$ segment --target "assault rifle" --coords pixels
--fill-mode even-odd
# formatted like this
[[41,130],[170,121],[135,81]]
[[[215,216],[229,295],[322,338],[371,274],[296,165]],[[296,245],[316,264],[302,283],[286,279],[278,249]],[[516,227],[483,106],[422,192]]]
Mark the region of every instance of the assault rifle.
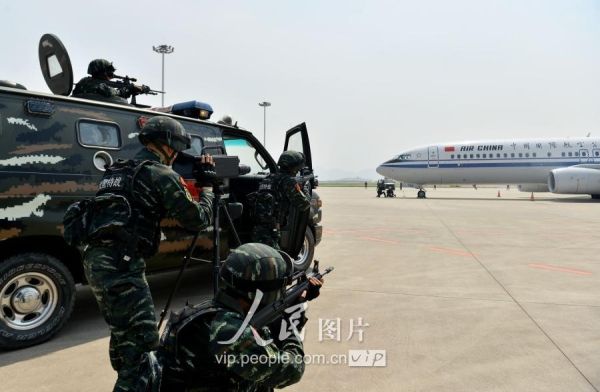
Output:
[[130,92],[132,97],[131,102],[132,105],[136,105],[136,95],[143,94],[156,95],[160,93],[164,95],[163,91],[156,90],[152,90],[149,86],[136,84],[137,80],[138,79],[127,76],[113,75],[113,78],[121,80],[117,82],[110,82],[117,88],[126,88]]
[[261,328],[270,324],[280,318],[284,313],[286,309],[298,303],[303,292],[308,289],[310,284],[309,279],[310,277],[314,277],[320,280],[324,276],[328,274],[334,270],[334,267],[327,267],[323,272],[319,272],[319,264],[318,260],[315,260],[313,270],[308,274],[304,271],[296,273],[291,279],[297,281],[297,283],[287,289],[283,298],[268,305],[259,311],[255,313],[251,319],[250,324],[256,328]]

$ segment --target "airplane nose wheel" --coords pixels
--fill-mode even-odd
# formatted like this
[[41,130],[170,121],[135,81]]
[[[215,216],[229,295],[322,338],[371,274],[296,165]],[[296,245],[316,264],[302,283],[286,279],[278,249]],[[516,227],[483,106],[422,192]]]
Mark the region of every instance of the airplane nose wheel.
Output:
[[423,190],[419,190],[417,194],[417,196],[419,199],[423,199],[426,198],[426,192]]

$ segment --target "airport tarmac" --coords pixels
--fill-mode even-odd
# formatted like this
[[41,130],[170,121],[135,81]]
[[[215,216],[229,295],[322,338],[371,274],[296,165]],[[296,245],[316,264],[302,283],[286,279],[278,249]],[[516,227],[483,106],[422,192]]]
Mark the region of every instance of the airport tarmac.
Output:
[[[597,391],[600,387],[600,223],[598,216],[599,202],[584,196],[561,196],[537,193],[533,202],[529,194],[503,188],[442,188],[428,190],[427,199],[418,200],[414,188],[398,192],[398,198],[375,198],[375,188],[319,188],[323,203],[324,238],[316,253],[322,267],[335,266],[319,298],[310,304],[304,345],[308,363],[303,380],[287,390],[358,391],[525,391],[564,392]],[[108,332],[88,288],[79,288],[75,312],[70,322],[52,341],[20,351],[0,353],[0,376],[3,392],[50,391],[110,391],[116,377],[108,362]],[[197,268],[187,273],[176,302],[179,307],[188,299],[193,303],[210,294],[210,268]],[[159,309],[163,305],[175,276],[174,272],[148,278]],[[348,360],[355,365],[382,365],[385,354],[385,366],[348,366]]]

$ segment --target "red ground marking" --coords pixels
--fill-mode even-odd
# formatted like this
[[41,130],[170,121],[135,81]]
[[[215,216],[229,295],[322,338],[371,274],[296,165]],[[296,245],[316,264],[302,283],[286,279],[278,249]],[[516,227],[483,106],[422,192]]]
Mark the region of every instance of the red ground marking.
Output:
[[429,247],[429,249],[435,252],[444,253],[460,256],[469,257],[473,256],[472,255],[471,253],[458,249],[445,248],[435,247]]
[[589,271],[580,270],[561,267],[543,264],[529,264],[529,267],[532,268],[548,270],[554,271],[574,274],[579,275],[592,275],[593,273]]
[[387,243],[392,244],[399,244],[399,242],[387,240],[371,237],[359,237],[358,239],[371,241]]

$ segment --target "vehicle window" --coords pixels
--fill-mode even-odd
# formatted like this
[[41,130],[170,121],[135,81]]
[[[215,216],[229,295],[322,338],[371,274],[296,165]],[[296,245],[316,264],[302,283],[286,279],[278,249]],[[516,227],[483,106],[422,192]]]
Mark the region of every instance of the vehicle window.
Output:
[[266,161],[252,145],[247,140],[239,138],[224,137],[224,144],[228,155],[233,156],[238,156],[241,164],[248,165],[251,169],[250,173],[252,174],[265,173],[270,171],[266,163]]
[[197,136],[191,136],[191,146],[189,149],[185,150],[184,149],[184,153],[194,156],[200,156],[202,153],[203,146],[203,142],[201,138]]
[[121,147],[120,131],[118,125],[114,123],[98,122],[90,120],[80,120],[78,123],[78,139],[81,145],[88,147],[95,147],[117,149]]
[[303,147],[302,134],[301,132],[297,132],[291,136],[288,140],[287,150],[302,152],[303,154],[304,150]]

